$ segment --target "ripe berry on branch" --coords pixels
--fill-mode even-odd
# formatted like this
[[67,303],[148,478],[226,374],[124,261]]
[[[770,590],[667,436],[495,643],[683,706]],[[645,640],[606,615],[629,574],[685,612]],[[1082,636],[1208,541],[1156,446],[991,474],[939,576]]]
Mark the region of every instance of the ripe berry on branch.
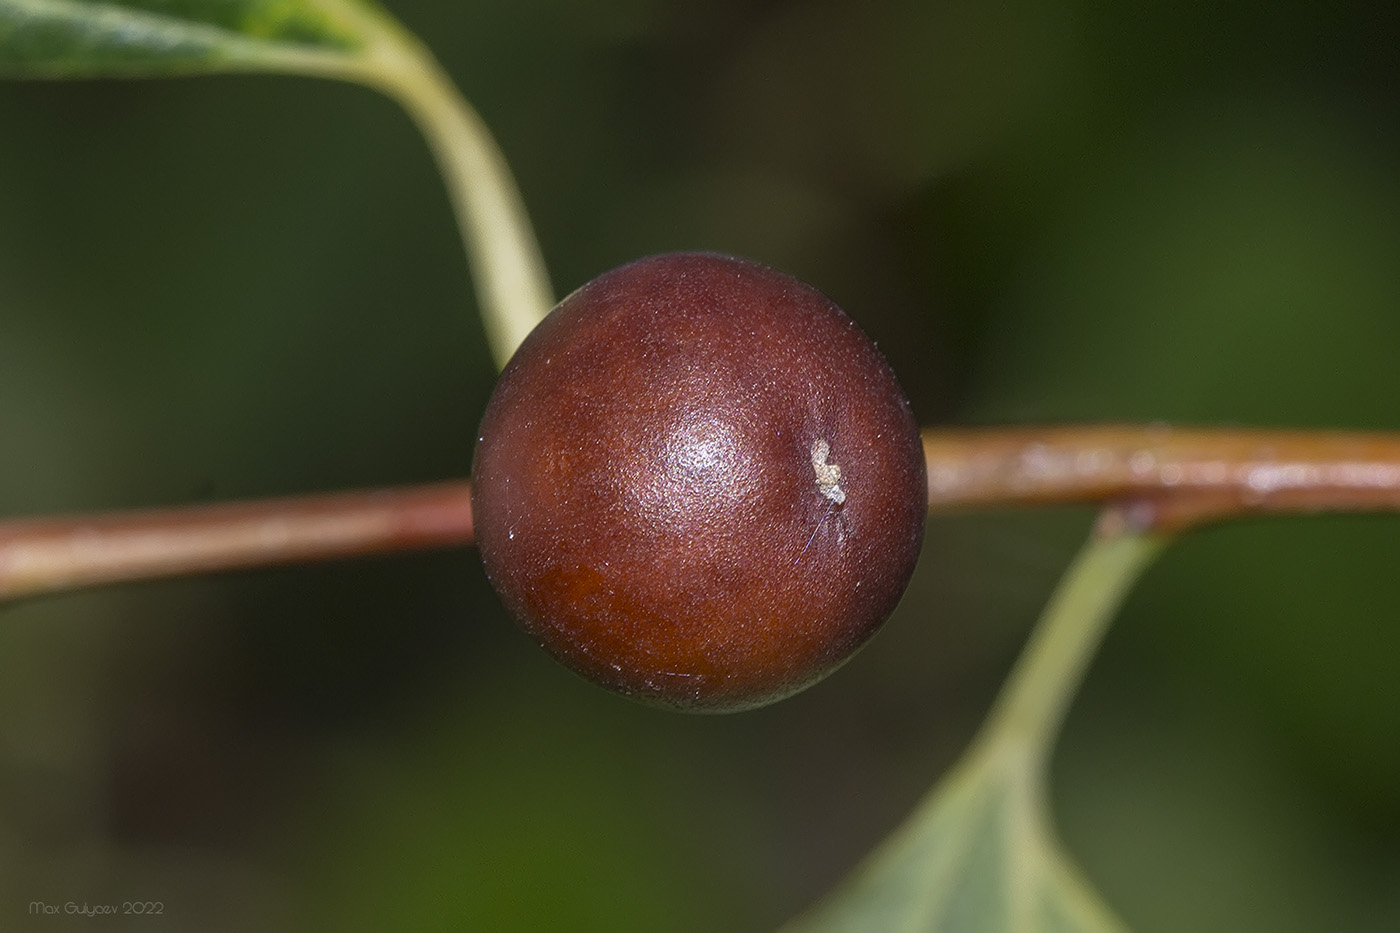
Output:
[[674,253],[646,258],[607,272],[564,299],[528,337],[505,368],[483,416],[473,464],[473,504],[477,541],[489,578],[519,625],[565,665],[596,682],[637,699],[691,711],[729,711],[758,706],[800,691],[843,663],[889,616],[907,585],[919,552],[927,506],[926,474],[917,424],[888,364],[850,318],[813,288],[759,264],[712,253]]

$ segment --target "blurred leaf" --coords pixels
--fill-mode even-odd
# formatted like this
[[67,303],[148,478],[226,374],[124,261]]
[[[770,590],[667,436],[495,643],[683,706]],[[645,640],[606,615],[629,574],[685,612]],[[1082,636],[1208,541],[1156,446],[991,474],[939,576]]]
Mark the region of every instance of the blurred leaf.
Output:
[[362,16],[369,8],[358,0],[109,0],[0,0],[0,75],[35,77],[154,76],[226,70],[260,70],[335,71],[337,62],[352,60],[365,45]]
[[1060,931],[1084,933],[1125,929],[1082,881],[1049,832],[1037,773],[1014,748],[976,755],[943,783],[900,831],[889,840],[862,874],[816,913],[789,926],[789,933],[883,930],[956,931]]
[[1046,803],[1046,763],[1070,700],[1106,628],[1130,586],[1162,545],[1160,540],[1126,533],[1093,540],[1066,574],[979,737],[955,769],[849,882],[812,912],[787,926],[787,933],[885,930],[989,933],[1055,931],[1090,933],[1125,929],[1079,875],[1052,835]]
[[438,159],[452,200],[472,268],[488,338],[501,366],[554,303],[543,260],[509,168],[485,126],[422,45],[381,8],[365,0],[0,0],[0,76],[41,78],[162,76],[235,71],[285,72],[355,81],[392,95],[418,124]]

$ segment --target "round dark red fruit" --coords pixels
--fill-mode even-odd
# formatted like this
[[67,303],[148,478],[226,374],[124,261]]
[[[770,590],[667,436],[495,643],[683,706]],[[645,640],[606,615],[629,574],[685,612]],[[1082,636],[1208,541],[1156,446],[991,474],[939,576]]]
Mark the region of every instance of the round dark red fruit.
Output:
[[872,343],[840,309],[810,286],[753,262],[713,254],[677,253],[642,259],[604,274],[567,297],[526,339],[500,377],[483,418],[473,464],[475,534],[488,576],[520,626],[563,663],[591,680],[638,699],[693,711],[728,711],[758,706],[797,692],[843,663],[891,613],[911,577],[922,539],[927,502],[925,467],[916,422],[892,372]]

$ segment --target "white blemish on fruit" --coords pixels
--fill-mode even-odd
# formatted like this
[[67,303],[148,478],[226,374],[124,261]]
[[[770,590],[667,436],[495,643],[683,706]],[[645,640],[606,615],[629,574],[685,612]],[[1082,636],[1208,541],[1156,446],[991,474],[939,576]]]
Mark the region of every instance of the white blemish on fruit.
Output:
[[811,450],[811,460],[818,488],[822,495],[837,505],[844,503],[846,495],[839,485],[841,471],[840,466],[826,461],[830,453],[830,445],[825,439],[814,440]]

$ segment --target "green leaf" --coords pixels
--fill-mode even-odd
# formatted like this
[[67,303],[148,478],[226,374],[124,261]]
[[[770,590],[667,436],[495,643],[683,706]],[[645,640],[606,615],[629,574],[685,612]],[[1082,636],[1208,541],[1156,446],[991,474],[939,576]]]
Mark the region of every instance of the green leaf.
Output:
[[1010,931],[1059,931],[1066,933],[1103,933],[1125,929],[1083,883],[1050,834],[1036,784],[1012,755],[982,756],[954,774],[879,851],[867,867],[815,913],[788,926],[789,933],[835,933],[839,931],[947,931],[999,933]]
[[509,168],[489,132],[421,43],[370,0],[0,0],[0,78],[151,77],[237,71],[285,72],[356,81],[395,98],[416,122],[439,161],[470,262],[487,336],[500,366],[555,303],[539,248]]
[[947,777],[853,877],[814,910],[785,927],[786,933],[862,933],[870,930],[951,933],[1102,933],[1126,929],[1080,877],[1052,834],[1046,801],[1046,764],[1066,708],[1094,650],[1128,588],[1163,543],[1160,539],[1115,533],[1092,541],[1068,572],[977,741]]
[[352,61],[367,43],[355,19],[354,1],[325,3],[314,0],[0,0],[0,75],[36,77],[153,76],[234,70],[334,71]]

